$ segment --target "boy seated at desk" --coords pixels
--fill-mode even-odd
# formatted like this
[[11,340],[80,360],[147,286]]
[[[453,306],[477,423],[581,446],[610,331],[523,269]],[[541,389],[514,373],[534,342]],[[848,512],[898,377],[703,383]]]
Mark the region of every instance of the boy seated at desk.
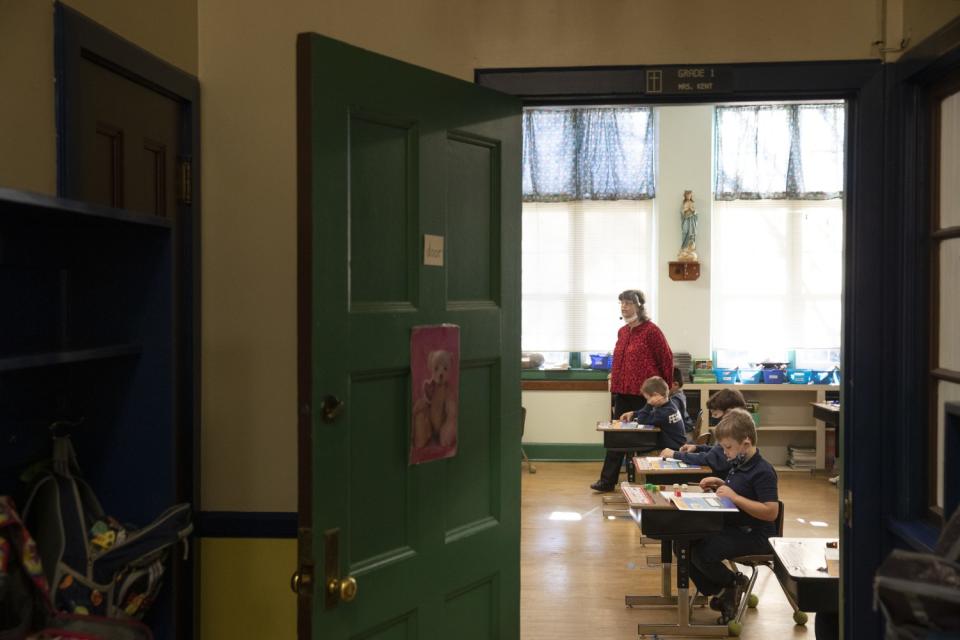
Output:
[[[621,421],[634,421],[642,425],[652,425],[660,428],[657,438],[657,448],[670,447],[679,447],[686,439],[679,399],[674,396],[670,396],[669,387],[664,379],[658,376],[653,376],[644,381],[641,390],[647,404],[640,410],[626,412],[619,417]],[[625,454],[624,450],[607,450],[601,472],[600,479],[589,487],[595,491],[606,492],[614,491]]]
[[[660,457],[666,459],[675,459],[691,465],[700,466],[709,466],[716,474],[725,474],[730,468],[729,462],[724,454],[723,447],[719,445],[707,445],[685,444],[677,450],[666,448],[660,452]],[[739,390],[726,388],[719,391],[708,399],[706,406],[710,416],[715,419],[721,419],[731,410],[737,408],[746,409],[745,399]]]
[[777,475],[772,465],[762,457],[756,445],[757,437],[756,427],[750,414],[744,409],[734,408],[727,413],[716,428],[715,434],[731,467],[724,480],[718,477],[703,478],[700,483],[701,490],[714,490],[718,496],[730,498],[740,512],[725,514],[723,530],[695,542],[691,548],[690,577],[702,595],[711,596],[710,607],[721,612],[720,624],[725,624],[735,617],[738,605],[748,581],[745,575],[731,571],[723,562],[739,556],[773,553],[768,538],[776,535],[776,521],[779,514]]

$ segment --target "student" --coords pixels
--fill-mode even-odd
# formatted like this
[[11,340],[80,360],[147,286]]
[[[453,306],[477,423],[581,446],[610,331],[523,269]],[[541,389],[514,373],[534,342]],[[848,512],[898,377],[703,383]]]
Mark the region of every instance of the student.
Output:
[[687,407],[687,400],[683,388],[683,378],[682,373],[679,367],[674,367],[673,372],[673,378],[670,387],[670,396],[678,399],[680,404],[680,409],[686,434],[692,432],[694,425],[693,421],[688,412]]
[[[709,466],[716,474],[724,474],[729,470],[730,466],[720,445],[707,445],[683,444],[678,451],[669,448],[662,449],[659,456],[666,459],[676,459],[688,464],[700,466]],[[746,409],[745,399],[739,390],[731,389],[722,389],[707,400],[706,407],[711,417],[715,419],[720,419],[734,408]]]
[[[641,392],[647,404],[641,410],[624,412],[620,417],[621,421],[634,420],[640,424],[653,425],[661,428],[657,438],[657,448],[678,447],[685,441],[685,435],[682,417],[679,406],[679,400],[669,395],[669,386],[665,380],[657,375],[645,380],[641,388]],[[599,481],[591,485],[592,490],[602,492],[613,491],[625,454],[621,451],[607,450]]]
[[731,571],[723,562],[738,556],[773,553],[768,538],[776,535],[776,521],[779,514],[777,475],[771,464],[762,457],[757,446],[757,432],[752,418],[746,410],[737,408],[729,411],[720,421],[715,434],[731,466],[725,480],[718,477],[709,477],[701,480],[700,487],[705,490],[714,490],[718,496],[729,498],[738,508],[740,512],[725,514],[723,530],[695,542],[691,548],[690,577],[701,593],[708,596],[719,595],[711,599],[710,607],[721,612],[720,624],[724,624],[734,618],[744,588],[749,583],[745,575]]

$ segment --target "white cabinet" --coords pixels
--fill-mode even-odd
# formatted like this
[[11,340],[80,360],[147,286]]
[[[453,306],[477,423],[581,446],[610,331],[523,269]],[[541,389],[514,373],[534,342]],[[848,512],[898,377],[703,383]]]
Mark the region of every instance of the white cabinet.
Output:
[[827,392],[840,390],[838,385],[752,384],[700,384],[688,383],[683,386],[685,391],[699,390],[701,394],[701,407],[705,408],[707,399],[719,390],[725,388],[738,389],[748,401],[759,402],[758,444],[765,458],[775,465],[785,464],[788,445],[816,448],[816,469],[824,469],[826,461],[826,426],[824,422],[814,419],[811,402],[825,402]]

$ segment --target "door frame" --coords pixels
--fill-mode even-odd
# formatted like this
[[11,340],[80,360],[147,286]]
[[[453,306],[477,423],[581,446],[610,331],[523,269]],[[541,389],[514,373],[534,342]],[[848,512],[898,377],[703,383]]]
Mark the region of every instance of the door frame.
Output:
[[[898,424],[905,411],[901,398],[888,393],[895,386],[907,345],[886,338],[887,327],[880,320],[889,317],[889,283],[901,283],[903,272],[891,233],[899,213],[886,198],[884,155],[885,112],[884,105],[889,66],[874,60],[847,61],[516,69],[476,69],[475,82],[522,98],[525,106],[573,104],[620,103],[659,105],[728,102],[839,99],[848,101],[843,294],[841,412],[839,454],[842,461],[841,496],[857,496],[857,503],[847,523],[841,527],[843,574],[841,589],[843,637],[875,638],[880,634],[880,621],[872,606],[872,583],[875,570],[890,546],[874,532],[885,530],[883,492],[876,491],[877,474],[883,470],[874,463],[884,455],[883,438],[877,438],[877,425]],[[730,90],[698,95],[648,94],[645,90],[646,70],[679,67],[710,67],[729,79]],[[844,523],[844,513],[838,504],[837,521]],[[848,230],[862,228],[866,231],[856,236]]]
[[[83,151],[79,142],[80,66],[83,60],[91,61],[180,104],[181,125],[178,148],[189,151],[178,157],[178,171],[188,171],[183,188],[177,203],[177,218],[174,223],[175,253],[178,275],[174,286],[176,361],[174,393],[174,445],[178,460],[175,476],[177,500],[191,503],[195,508],[200,505],[200,328],[201,262],[200,245],[201,217],[200,196],[200,86],[197,78],[128,41],[59,1],[54,2],[54,53],[57,166],[57,196],[79,200],[79,169]],[[197,597],[199,593],[199,563],[196,554],[191,554],[185,564],[186,575],[172,577],[178,586],[174,602],[174,614],[179,637],[188,640],[198,635]]]

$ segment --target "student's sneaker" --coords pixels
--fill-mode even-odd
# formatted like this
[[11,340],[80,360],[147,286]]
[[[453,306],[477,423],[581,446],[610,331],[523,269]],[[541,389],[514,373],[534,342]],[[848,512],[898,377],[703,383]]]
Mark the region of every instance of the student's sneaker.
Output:
[[834,485],[838,484],[839,476],[840,475],[836,475],[829,478],[828,479],[829,482]]
[[719,596],[711,600],[710,606],[714,609],[714,604],[713,600],[717,600],[718,609],[721,613],[718,624],[726,624],[735,618],[744,592],[749,583],[749,579],[743,574],[738,572],[735,578],[735,584],[724,589]]
[[605,493],[614,491],[616,485],[607,485],[598,481],[590,485],[591,489],[597,492]]

